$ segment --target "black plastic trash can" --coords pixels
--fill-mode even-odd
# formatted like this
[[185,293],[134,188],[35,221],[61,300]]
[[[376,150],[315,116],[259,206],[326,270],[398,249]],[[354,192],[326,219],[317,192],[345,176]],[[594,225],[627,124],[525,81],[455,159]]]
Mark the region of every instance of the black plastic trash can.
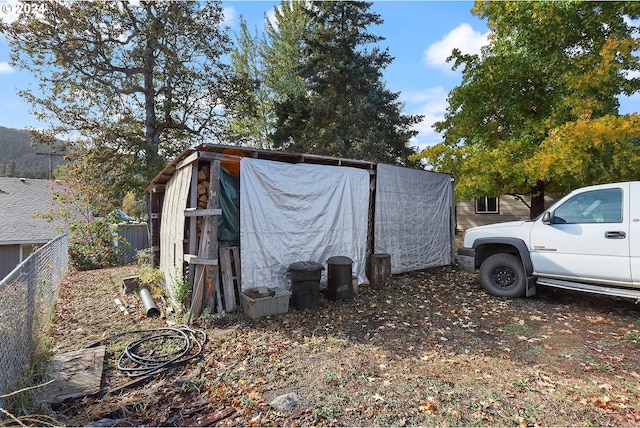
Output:
[[302,261],[291,264],[288,269],[292,285],[292,303],[295,308],[299,310],[310,309],[317,309],[319,304],[320,287],[321,271],[325,268],[319,263],[308,261]]
[[329,258],[327,261],[328,268],[327,275],[328,284],[327,295],[328,299],[333,301],[340,300],[348,300],[353,298],[352,277],[352,261],[349,257],[341,256],[335,256]]

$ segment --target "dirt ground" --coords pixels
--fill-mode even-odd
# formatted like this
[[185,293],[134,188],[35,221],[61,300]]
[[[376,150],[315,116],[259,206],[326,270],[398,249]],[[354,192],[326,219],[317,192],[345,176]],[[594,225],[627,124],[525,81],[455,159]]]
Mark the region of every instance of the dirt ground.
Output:
[[[148,426],[305,426],[314,425],[337,426],[640,426],[640,306],[631,301],[543,288],[535,298],[508,300],[489,296],[478,285],[475,277],[451,266],[394,276],[384,289],[362,288],[352,301],[331,302],[322,296],[318,310],[300,311],[290,308],[287,314],[252,320],[240,312],[208,316],[192,325],[205,331],[208,339],[199,358],[118,393],[111,392],[130,380],[114,365],[130,338],[123,332],[182,324],[185,317],[166,312],[161,296],[154,296],[163,316],[146,319],[141,304],[129,296],[130,314],[125,316],[113,302],[119,296],[120,278],[135,272],[136,266],[69,274],[62,287],[53,332],[56,353],[79,349],[101,340],[108,346],[101,395],[66,401],[55,416],[61,425],[91,425]],[[270,404],[279,395],[296,393],[298,400],[292,410],[279,410]]]

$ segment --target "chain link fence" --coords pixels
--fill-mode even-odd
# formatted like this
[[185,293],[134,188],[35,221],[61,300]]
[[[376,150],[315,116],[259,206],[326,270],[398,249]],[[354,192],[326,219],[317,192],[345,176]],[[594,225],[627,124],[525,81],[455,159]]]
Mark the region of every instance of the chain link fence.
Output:
[[[10,393],[9,389],[22,379],[26,367],[28,367],[35,350],[35,341],[39,331],[43,330],[50,318],[57,298],[59,286],[68,269],[68,255],[69,239],[67,234],[59,236],[33,253],[19,265],[6,277],[0,281],[0,395]],[[0,397],[0,407],[3,407],[3,401]]]

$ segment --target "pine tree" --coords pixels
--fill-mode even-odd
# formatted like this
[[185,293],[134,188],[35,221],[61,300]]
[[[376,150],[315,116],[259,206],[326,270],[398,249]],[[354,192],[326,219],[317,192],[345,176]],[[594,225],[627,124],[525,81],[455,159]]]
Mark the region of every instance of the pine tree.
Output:
[[310,19],[308,31],[303,36],[304,52],[303,60],[297,70],[299,77],[305,84],[305,90],[289,94],[285,100],[276,103],[277,126],[273,136],[276,146],[293,151],[394,163],[409,164],[408,157],[415,152],[408,144],[411,138],[418,133],[410,128],[421,120],[421,116],[409,116],[402,114],[403,105],[398,100],[398,94],[390,92],[385,86],[381,72],[394,60],[387,51],[375,46],[369,50],[368,44],[375,44],[385,39],[368,32],[367,27],[383,23],[380,16],[368,11],[372,3],[338,1],[334,2],[314,2],[305,9]]
[[273,22],[267,18],[264,42],[262,46],[261,54],[265,67],[264,84],[270,89],[274,102],[280,102],[289,98],[304,95],[306,91],[305,83],[299,75],[299,69],[303,63],[305,48],[304,36],[308,33],[310,24],[310,17],[307,13],[304,2],[300,1],[283,0],[279,7],[274,7]]
[[234,78],[243,95],[225,106],[225,111],[228,122],[226,136],[233,143],[269,149],[274,148],[270,136],[274,132],[276,119],[275,110],[276,102],[285,100],[297,94],[305,94],[305,83],[299,78],[297,70],[303,58],[303,37],[308,26],[309,18],[306,13],[303,2],[297,1],[283,0],[279,7],[274,7],[272,21],[265,15],[266,22],[264,35],[249,30],[244,17],[240,17],[240,30],[236,35],[236,45],[231,56],[231,62]]
[[270,148],[268,136],[273,127],[272,99],[264,81],[264,63],[261,53],[263,41],[257,31],[252,35],[245,20],[241,15],[240,20],[240,31],[236,35],[236,45],[231,54],[231,68],[237,88],[238,97],[225,104],[225,114],[226,122],[225,137],[229,142],[239,145],[246,145],[266,149]]

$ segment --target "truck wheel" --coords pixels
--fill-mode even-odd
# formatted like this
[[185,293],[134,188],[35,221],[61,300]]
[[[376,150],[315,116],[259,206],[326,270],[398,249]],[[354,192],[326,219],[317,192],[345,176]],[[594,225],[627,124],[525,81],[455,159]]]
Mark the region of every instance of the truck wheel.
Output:
[[494,254],[486,259],[480,267],[479,276],[480,282],[484,289],[490,294],[501,297],[514,298],[520,297],[524,295],[526,290],[526,284],[524,268],[519,258],[511,254]]

